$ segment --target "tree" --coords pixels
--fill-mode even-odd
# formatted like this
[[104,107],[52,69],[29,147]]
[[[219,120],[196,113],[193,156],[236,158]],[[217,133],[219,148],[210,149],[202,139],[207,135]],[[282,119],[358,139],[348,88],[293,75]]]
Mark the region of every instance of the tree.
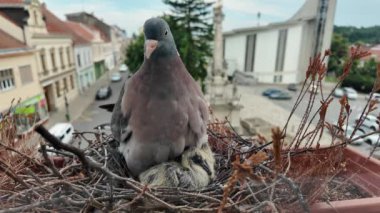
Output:
[[136,72],[141,65],[144,59],[144,34],[142,33],[138,35],[133,35],[133,40],[129,46],[127,47],[126,54],[126,58],[125,63],[128,67],[131,73],[132,71],[132,73]]
[[332,55],[330,56],[328,64],[328,69],[330,73],[333,72],[337,77],[341,74],[343,66],[344,60],[348,55],[348,49],[349,47],[348,40],[340,34],[334,33],[333,36],[331,46]]
[[182,59],[188,70],[195,80],[200,80],[203,82],[207,75],[207,70],[208,58],[212,56],[211,42],[213,39],[213,26],[211,22],[212,17],[211,8],[212,3],[207,3],[202,0],[164,0],[164,3],[170,6],[173,14],[165,16],[170,26],[171,26],[178,50]]

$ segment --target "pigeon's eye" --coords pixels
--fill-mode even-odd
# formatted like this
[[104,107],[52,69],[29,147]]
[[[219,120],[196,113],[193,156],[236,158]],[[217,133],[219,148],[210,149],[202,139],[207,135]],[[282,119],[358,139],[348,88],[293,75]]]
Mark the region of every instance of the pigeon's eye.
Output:
[[165,35],[169,34],[168,33],[168,31],[165,31]]

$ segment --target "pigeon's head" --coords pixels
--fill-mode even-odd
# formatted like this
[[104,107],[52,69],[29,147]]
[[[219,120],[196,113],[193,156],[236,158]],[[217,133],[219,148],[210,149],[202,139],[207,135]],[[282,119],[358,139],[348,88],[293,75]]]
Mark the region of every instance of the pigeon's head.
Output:
[[145,45],[145,49],[144,54],[147,59],[151,58],[168,56],[173,54],[177,54],[177,52],[174,40],[168,24],[163,19],[159,18],[151,18],[146,21],[144,25]]

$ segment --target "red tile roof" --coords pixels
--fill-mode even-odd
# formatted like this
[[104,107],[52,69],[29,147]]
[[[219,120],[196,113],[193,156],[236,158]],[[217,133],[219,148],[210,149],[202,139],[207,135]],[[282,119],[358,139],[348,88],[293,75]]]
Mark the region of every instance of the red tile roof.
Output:
[[69,35],[71,34],[71,30],[65,25],[65,23],[56,16],[50,11],[47,9],[45,5],[42,5],[41,7],[41,11],[43,15],[45,18],[46,27],[48,32],[52,34],[60,34]]
[[84,25],[80,23],[68,21],[65,22],[66,25],[72,32],[74,43],[90,43],[94,38],[94,37],[90,30]]
[[24,0],[0,0],[0,4],[24,4]]
[[18,40],[13,37],[2,30],[0,28],[0,49],[8,49],[21,48],[25,48],[26,46],[25,44]]

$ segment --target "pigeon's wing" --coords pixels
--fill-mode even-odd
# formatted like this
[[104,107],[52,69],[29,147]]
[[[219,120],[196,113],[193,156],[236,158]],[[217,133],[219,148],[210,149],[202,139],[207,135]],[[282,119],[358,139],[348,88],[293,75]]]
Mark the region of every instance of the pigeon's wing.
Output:
[[114,104],[111,119],[111,130],[114,137],[118,142],[122,141],[122,137],[125,130],[128,125],[129,119],[129,113],[123,113],[122,107],[121,104],[123,99],[125,95],[126,81],[122,86],[117,102]]

